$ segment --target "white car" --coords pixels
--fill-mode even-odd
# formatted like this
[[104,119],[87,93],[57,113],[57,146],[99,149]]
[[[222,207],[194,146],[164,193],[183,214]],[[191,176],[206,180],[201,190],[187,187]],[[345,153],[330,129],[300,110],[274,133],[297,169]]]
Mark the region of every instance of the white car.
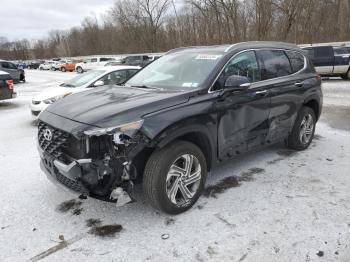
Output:
[[104,67],[100,69],[92,70],[77,76],[70,80],[58,86],[54,86],[47,89],[32,98],[30,105],[32,116],[35,118],[37,118],[41,112],[54,102],[71,94],[84,91],[90,88],[107,85],[111,85],[120,84],[126,81],[130,78],[137,72],[142,68],[134,66],[121,66],[117,67],[115,66],[113,67]]
[[55,65],[59,64],[59,62],[55,61],[47,61],[44,63],[39,65],[39,70],[51,70],[51,68]]
[[82,73],[89,70],[97,69],[97,68],[105,66],[108,62],[116,60],[114,58],[100,57],[95,57],[93,58],[85,59],[83,62],[79,63],[76,64],[75,69],[77,73]]

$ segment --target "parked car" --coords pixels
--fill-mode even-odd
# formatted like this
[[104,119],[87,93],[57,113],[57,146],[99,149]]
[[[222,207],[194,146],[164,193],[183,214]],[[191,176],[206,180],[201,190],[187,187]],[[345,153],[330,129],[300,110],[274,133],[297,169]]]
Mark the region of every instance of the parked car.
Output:
[[42,61],[28,61],[27,68],[30,69],[38,69],[40,65],[41,63],[42,65]]
[[51,70],[54,71],[60,70],[60,66],[65,62],[63,61],[56,61],[58,62],[51,65]]
[[95,57],[93,58],[85,59],[84,61],[75,65],[75,69],[78,73],[82,73],[86,71],[102,67],[110,61],[116,60],[114,58],[100,57]]
[[120,66],[121,64],[120,60],[115,60],[117,61],[112,61],[107,63],[104,65],[105,67],[114,66]]
[[76,69],[75,68],[76,62],[75,62],[71,60],[68,60],[59,65],[59,70],[63,72],[69,71],[72,72]]
[[125,199],[133,184],[142,183],[145,197],[154,207],[171,214],[181,213],[189,209],[197,200],[203,191],[208,172],[224,160],[264,145],[285,141],[288,148],[295,150],[303,150],[308,148],[313,138],[316,124],[321,112],[322,102],[321,79],[308,59],[297,46],[291,44],[268,42],[249,42],[229,46],[197,47],[175,49],[141,70],[122,86],[100,88],[72,95],[52,105],[40,115],[38,138],[42,169],[50,179],[77,193],[103,199],[114,200]]
[[52,104],[58,100],[71,94],[80,92],[85,91],[90,88],[107,85],[111,85],[120,84],[126,81],[132,76],[140,69],[139,67],[125,66],[121,66],[117,67],[105,67],[100,69],[92,70],[83,74],[79,75],[68,81],[64,83],[59,86],[55,86],[48,88],[34,97],[33,97],[30,105],[32,116],[36,119],[42,111]]
[[143,67],[147,65],[153,61],[154,60],[150,57],[146,55],[130,55],[132,56],[128,56],[120,60],[120,64],[129,65],[131,65]]
[[306,53],[313,63],[315,67],[317,72],[322,76],[338,76],[344,79],[350,79],[350,60],[349,55],[335,55],[334,51],[333,46],[312,46],[303,48],[304,52]]
[[39,70],[51,70],[51,69],[53,65],[57,65],[60,63],[56,61],[47,61],[45,62],[41,64],[40,63]]
[[14,91],[14,83],[12,78],[10,74],[6,72],[2,71],[0,71],[0,100],[11,99],[16,97],[16,93]]
[[14,82],[17,83],[21,81],[25,81],[25,73],[23,69],[18,69],[16,65],[13,63],[8,61],[2,60],[0,60],[0,70],[3,71],[4,71],[10,74]]

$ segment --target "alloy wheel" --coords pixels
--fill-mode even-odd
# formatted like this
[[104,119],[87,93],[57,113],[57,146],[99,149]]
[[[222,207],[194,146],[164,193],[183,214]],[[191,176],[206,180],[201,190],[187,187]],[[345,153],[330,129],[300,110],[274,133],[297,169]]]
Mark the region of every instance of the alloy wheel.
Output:
[[306,114],[308,115],[305,115],[301,123],[299,137],[302,144],[308,144],[310,141],[312,137],[314,128],[314,122],[313,118],[311,114]]
[[187,204],[191,202],[191,200],[196,194],[199,188],[201,181],[201,175],[202,171],[200,163],[198,159],[194,155],[188,154],[184,154],[175,160],[171,166],[167,175],[166,184],[166,192],[169,199],[172,203],[178,206],[182,206]]

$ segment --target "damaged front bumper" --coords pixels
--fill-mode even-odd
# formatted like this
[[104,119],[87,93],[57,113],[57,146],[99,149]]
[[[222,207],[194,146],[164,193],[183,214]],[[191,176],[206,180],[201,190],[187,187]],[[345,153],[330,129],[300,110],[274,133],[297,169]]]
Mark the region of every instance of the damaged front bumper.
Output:
[[[40,116],[38,127],[38,149],[41,159],[41,168],[51,181],[62,186],[70,191],[103,200],[108,201],[119,201],[120,196],[125,198],[125,192],[129,193],[132,189],[134,182],[138,183],[138,170],[137,166],[139,162],[137,156],[144,148],[148,146],[149,141],[141,133],[137,133],[137,129],[141,127],[143,121],[138,121],[112,128],[97,128],[76,122],[44,111]],[[45,134],[52,134],[51,139],[46,139]],[[54,126],[60,126],[59,129]]]
[[77,194],[90,195],[89,189],[85,186],[78,180],[81,175],[81,165],[91,163],[91,159],[83,159],[74,161],[67,165],[59,161],[54,159],[43,151],[38,144],[37,146],[41,159],[40,163],[40,167],[47,176],[49,180],[55,184],[60,186],[62,188],[67,189],[72,193]]

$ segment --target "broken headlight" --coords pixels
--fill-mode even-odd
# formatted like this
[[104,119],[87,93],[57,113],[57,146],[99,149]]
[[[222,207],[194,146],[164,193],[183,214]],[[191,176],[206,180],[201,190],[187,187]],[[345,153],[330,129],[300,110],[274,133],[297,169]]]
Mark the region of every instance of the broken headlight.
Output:
[[114,135],[118,133],[134,132],[140,129],[142,126],[144,120],[140,120],[136,121],[117,126],[113,127],[105,128],[101,128],[89,130],[85,131],[84,134],[88,136],[93,136],[110,135]]

